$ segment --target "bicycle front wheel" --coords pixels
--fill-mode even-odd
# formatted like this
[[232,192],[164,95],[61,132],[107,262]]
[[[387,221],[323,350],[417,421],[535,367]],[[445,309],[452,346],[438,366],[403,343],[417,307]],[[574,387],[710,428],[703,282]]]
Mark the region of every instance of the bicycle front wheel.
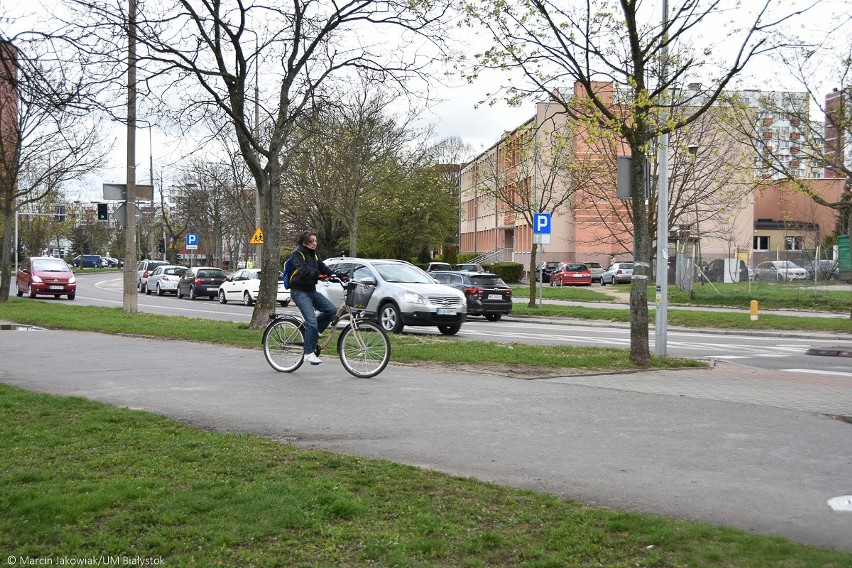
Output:
[[384,370],[390,360],[390,342],[386,333],[380,326],[372,322],[356,322],[345,327],[338,340],[338,355],[343,366],[351,374],[360,378],[369,378],[377,375]]
[[303,363],[304,338],[300,321],[288,319],[277,319],[268,326],[264,332],[262,343],[265,357],[270,366],[278,372],[292,372],[298,369]]

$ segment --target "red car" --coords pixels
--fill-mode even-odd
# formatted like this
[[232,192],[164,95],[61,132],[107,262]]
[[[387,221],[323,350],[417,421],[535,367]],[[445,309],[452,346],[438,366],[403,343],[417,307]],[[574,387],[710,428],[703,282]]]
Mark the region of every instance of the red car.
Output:
[[562,265],[555,271],[551,274],[550,281],[550,286],[567,286],[576,285],[591,286],[592,280],[591,273],[588,267],[584,264],[569,264],[567,263]]
[[20,264],[16,278],[17,296],[21,297],[27,292],[32,299],[39,295],[53,295],[56,299],[63,295],[67,295],[69,300],[74,300],[76,293],[76,278],[68,265],[61,258],[47,257],[31,257]]

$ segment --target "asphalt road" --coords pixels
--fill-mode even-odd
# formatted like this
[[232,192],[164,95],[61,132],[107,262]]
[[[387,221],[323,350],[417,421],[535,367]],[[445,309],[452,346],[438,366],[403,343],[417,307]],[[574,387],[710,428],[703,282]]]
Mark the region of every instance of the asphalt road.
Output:
[[[852,347],[852,338],[847,335],[809,333],[757,333],[669,328],[667,335],[667,353],[672,356],[699,359],[728,360],[760,368],[784,370],[790,369],[807,370],[819,373],[845,373],[852,379],[852,358],[840,359],[806,355],[810,348],[830,348],[842,343]],[[548,345],[568,345],[630,348],[629,325],[605,321],[593,322],[525,318],[505,318],[497,324],[476,317],[465,323],[458,335],[462,339],[508,343],[514,342]],[[252,309],[237,303],[219,304],[217,300],[201,299],[194,301],[174,297],[139,294],[138,309],[143,312],[244,322],[250,321]],[[75,305],[122,306],[122,275],[104,273],[79,275],[79,287]],[[435,327],[405,327],[405,333],[438,335]],[[653,353],[655,334],[650,332],[650,345]],[[599,309],[627,309],[617,306],[608,305]],[[288,308],[276,308],[280,311],[295,311],[293,304]],[[68,301],[45,297],[43,301]]]
[[584,375],[525,380],[432,367],[390,365],[379,377],[367,380],[354,379],[330,356],[318,367],[304,366],[292,375],[277,374],[267,365],[260,350],[63,331],[0,331],[0,381],[30,390],[76,396],[165,415],[197,427],[254,434],[297,445],[396,461],[507,485],[555,493],[593,505],[725,525],[822,547],[852,551],[852,512],[831,508],[832,499],[852,495],[852,424],[831,415],[852,416],[852,379],[839,375],[782,373],[723,363],[712,369],[609,375]]

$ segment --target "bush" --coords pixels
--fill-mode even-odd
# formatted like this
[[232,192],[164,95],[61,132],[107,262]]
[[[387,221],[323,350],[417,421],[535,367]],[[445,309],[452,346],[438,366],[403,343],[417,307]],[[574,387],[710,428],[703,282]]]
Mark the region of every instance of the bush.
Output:
[[451,264],[463,264],[471,262],[472,260],[481,255],[478,253],[458,253],[456,256],[457,261]]
[[513,262],[498,262],[486,267],[485,268],[502,278],[506,283],[520,283],[524,273],[524,264]]

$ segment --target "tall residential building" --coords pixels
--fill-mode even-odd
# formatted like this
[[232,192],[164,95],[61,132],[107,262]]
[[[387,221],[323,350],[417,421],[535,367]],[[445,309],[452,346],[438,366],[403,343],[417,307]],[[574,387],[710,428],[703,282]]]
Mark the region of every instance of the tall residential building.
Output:
[[845,177],[843,170],[837,167],[832,167],[832,164],[837,165],[843,163],[845,158],[846,136],[846,131],[849,127],[850,118],[849,99],[849,90],[835,89],[825,99],[825,106],[826,118],[824,126],[824,134],[825,178],[840,178]]

